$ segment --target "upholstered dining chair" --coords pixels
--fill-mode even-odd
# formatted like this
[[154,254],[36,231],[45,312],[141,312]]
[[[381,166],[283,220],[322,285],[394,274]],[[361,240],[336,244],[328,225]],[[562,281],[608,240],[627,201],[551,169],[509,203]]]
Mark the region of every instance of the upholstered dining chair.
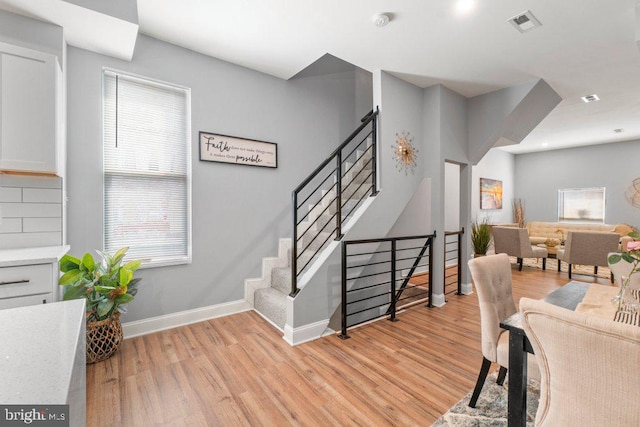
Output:
[[618,249],[620,237],[618,233],[610,232],[584,231],[568,231],[564,249],[557,249],[558,269],[560,273],[562,261],[568,264],[568,273],[570,280],[572,277],[572,265],[577,264],[590,266],[594,266],[594,274],[597,274],[597,266],[608,267],[608,253],[616,251]]
[[[633,264],[621,259],[620,261],[614,264],[608,262],[609,268],[617,286],[620,287],[622,284],[622,276],[629,277],[630,274],[633,268]],[[630,276],[630,281],[629,285],[630,289],[640,289],[640,274],[635,274]],[[607,259],[610,255],[617,254],[617,252],[611,252],[607,254]]]
[[[517,311],[512,292],[511,264],[509,258],[505,253],[474,258],[467,263],[478,295],[481,321],[481,336],[483,360],[478,378],[469,404],[470,408],[475,406],[492,363],[497,363],[500,367],[497,383],[502,385],[507,372],[509,355],[509,332],[500,327],[500,322],[513,314]],[[530,358],[529,365],[530,376],[539,377],[538,370],[533,358]]]
[[542,264],[543,270],[546,269],[546,259],[548,256],[548,252],[546,248],[534,246],[530,242],[527,230],[523,228],[503,227],[493,227],[493,234],[495,254],[504,253],[516,257],[519,267],[519,271],[522,270],[524,258],[542,258]]
[[535,421],[535,426],[636,426],[640,424],[640,332],[639,326],[625,324],[557,307],[542,301],[522,298],[519,306],[523,314],[523,327],[535,353],[541,371],[541,382],[540,399]]

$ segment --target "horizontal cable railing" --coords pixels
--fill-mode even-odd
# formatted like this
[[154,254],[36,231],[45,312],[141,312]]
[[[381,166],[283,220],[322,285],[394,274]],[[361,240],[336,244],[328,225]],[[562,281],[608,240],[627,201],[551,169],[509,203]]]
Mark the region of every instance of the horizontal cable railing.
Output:
[[444,291],[445,295],[455,293],[458,295],[462,295],[461,283],[461,278],[462,258],[461,260],[462,237],[464,233],[464,227],[460,231],[445,231],[444,236]]
[[298,278],[313,262],[330,241],[342,239],[343,233],[343,225],[367,197],[376,195],[378,191],[376,175],[377,163],[377,125],[378,111],[371,110],[361,121],[361,125],[335,150],[292,192],[293,212],[293,240],[291,258],[292,281],[291,286],[291,297],[298,293]]
[[395,321],[397,309],[425,301],[429,307],[432,303],[433,241],[435,234],[429,235],[342,241],[341,338],[346,339],[348,328],[388,315],[390,320]]

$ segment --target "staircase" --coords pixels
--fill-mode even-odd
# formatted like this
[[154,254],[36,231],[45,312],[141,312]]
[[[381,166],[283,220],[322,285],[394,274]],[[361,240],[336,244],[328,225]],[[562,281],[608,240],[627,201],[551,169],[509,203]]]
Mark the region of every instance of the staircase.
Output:
[[[275,326],[283,330],[286,318],[286,300],[291,291],[292,274],[291,265],[291,255],[292,239],[284,238],[279,241],[279,257],[263,258],[263,265],[262,278],[248,279],[244,282],[247,290],[253,288],[253,306],[258,312]],[[334,228],[331,224],[335,222],[337,207],[335,190],[331,190],[324,193],[320,203],[314,206],[308,206],[309,214],[298,226],[298,235],[302,236],[298,242],[298,272],[302,273],[311,269],[314,262],[321,257],[323,251],[334,241],[335,232],[326,231]],[[346,217],[344,229],[348,229],[349,223],[361,201],[369,196],[371,192],[370,186],[360,185],[366,181],[366,177],[372,172],[370,159],[372,155],[359,152],[357,165],[344,176],[342,185],[343,191],[342,211],[350,213]],[[361,171],[359,176],[355,171]]]
[[[332,243],[341,238],[353,224],[364,201],[370,196],[375,195],[376,152],[375,139],[376,113],[372,112],[363,119],[363,124],[304,182],[294,192],[294,238],[297,242],[295,249],[290,238],[283,238],[279,240],[278,257],[263,258],[261,278],[245,279],[245,298],[254,308],[260,314],[280,330],[284,330],[287,312],[287,297],[296,294],[299,287],[304,287],[305,275],[313,275],[315,265],[321,263],[325,252],[333,248]],[[293,277],[292,259],[295,263],[296,278]],[[367,126],[373,127],[367,134]]]

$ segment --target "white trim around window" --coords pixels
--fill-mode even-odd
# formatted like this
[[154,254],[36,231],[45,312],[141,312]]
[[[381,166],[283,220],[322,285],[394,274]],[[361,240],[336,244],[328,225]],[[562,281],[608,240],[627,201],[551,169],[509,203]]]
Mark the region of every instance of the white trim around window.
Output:
[[558,221],[572,223],[590,223],[601,224],[605,223],[606,191],[605,187],[597,187],[593,188],[580,188],[558,189]]
[[103,74],[103,160],[104,220],[103,224],[104,250],[111,254],[124,245],[129,247],[128,258],[143,260],[142,267],[155,267],[190,263],[192,258],[191,181],[191,107],[189,88],[110,69],[104,68]]

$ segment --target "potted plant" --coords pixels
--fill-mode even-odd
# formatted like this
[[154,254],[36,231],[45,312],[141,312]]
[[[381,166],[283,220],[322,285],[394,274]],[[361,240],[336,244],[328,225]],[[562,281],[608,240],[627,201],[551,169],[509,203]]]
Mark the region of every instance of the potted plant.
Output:
[[485,256],[489,248],[491,240],[491,227],[488,221],[488,217],[483,219],[472,222],[471,227],[471,241],[475,257],[480,256]]
[[140,267],[140,261],[129,261],[123,265],[123,260],[129,247],[124,247],[112,255],[97,251],[102,258],[101,263],[96,263],[91,254],[87,253],[80,259],[67,254],[60,260],[59,267],[63,274],[59,279],[59,284],[64,286],[64,300],[86,298],[86,321],[87,363],[92,363],[107,359],[116,352],[122,342],[122,329],[119,317],[121,312],[126,312],[125,305],[133,300],[137,292],[140,278],[133,278],[134,272]]

